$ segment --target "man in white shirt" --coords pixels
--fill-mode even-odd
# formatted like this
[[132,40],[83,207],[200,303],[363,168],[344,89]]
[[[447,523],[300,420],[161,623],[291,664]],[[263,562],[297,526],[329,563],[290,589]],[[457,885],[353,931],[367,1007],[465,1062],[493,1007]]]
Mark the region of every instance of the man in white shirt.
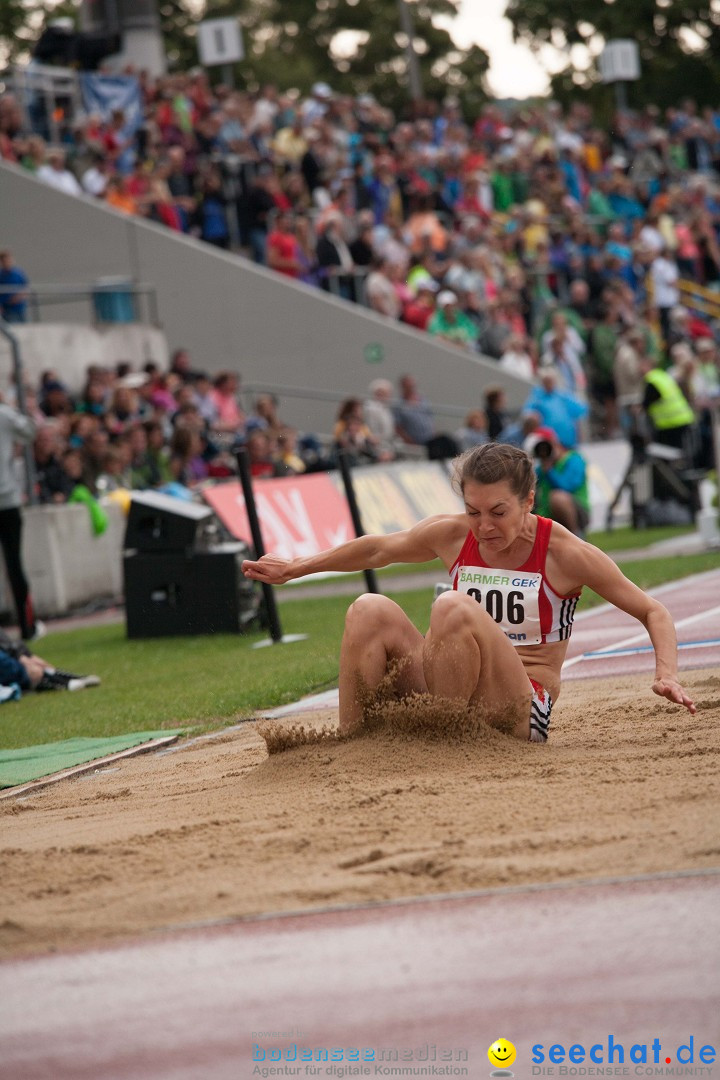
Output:
[[93,163],[88,169],[83,172],[81,179],[81,184],[83,191],[87,194],[96,198],[102,198],[105,194],[108,182],[109,175],[112,171],[110,165],[102,154],[98,154]]
[[562,389],[580,397],[584,397],[587,381],[582,362],[586,349],[585,343],[577,330],[569,324],[565,315],[559,311],[553,312],[551,328],[543,334],[541,340],[542,350],[540,358],[540,367],[552,366],[558,370],[561,376]]
[[373,436],[377,439],[379,448],[394,456],[395,420],[390,404],[393,396],[393,385],[389,380],[378,378],[370,383],[369,389],[371,396],[364,404],[364,419]]
[[398,319],[401,312],[401,303],[392,281],[387,273],[388,263],[383,258],[376,258],[372,263],[373,268],[366,278],[365,290],[368,306],[375,311],[394,319]]
[[532,381],[535,375],[533,362],[527,347],[527,341],[520,334],[511,334],[505,344],[505,349],[498,363],[500,368],[510,374]]
[[46,163],[39,168],[36,174],[37,178],[52,187],[67,194],[74,195],[83,195],[82,189],[76,178],[65,166],[65,153],[60,150],[50,150],[47,154]]
[[663,248],[655,257],[650,268],[650,276],[652,288],[652,303],[658,312],[664,341],[668,344],[670,332],[670,312],[680,301],[680,294],[677,284],[679,277],[678,266]]

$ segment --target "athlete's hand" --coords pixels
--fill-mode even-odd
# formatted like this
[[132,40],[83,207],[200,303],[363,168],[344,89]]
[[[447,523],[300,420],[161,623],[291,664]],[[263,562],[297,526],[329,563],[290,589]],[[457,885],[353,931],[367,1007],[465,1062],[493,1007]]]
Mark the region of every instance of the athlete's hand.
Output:
[[693,716],[696,712],[696,707],[694,703],[678,680],[670,678],[659,678],[654,681],[652,689],[658,696],[662,696],[674,703],[684,706]]
[[245,560],[242,564],[242,571],[246,577],[271,585],[281,585],[291,579],[291,562],[274,554],[266,554],[258,561]]

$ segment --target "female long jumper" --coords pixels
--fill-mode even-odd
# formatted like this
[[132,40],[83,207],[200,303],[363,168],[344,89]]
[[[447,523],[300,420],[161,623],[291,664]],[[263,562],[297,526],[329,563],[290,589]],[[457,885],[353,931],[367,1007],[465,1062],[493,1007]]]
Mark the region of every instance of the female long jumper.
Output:
[[532,514],[535,475],[531,459],[521,450],[505,444],[483,444],[468,451],[455,461],[454,485],[464,498],[464,513],[428,517],[410,529],[383,536],[367,535],[307,558],[286,560],[272,554],[242,563],[245,575],[273,586],[316,572],[374,569],[398,562],[415,563],[441,558],[451,576],[453,589],[440,595],[432,606],[429,629],[424,638],[397,604],[386,597],[367,593],[355,600],[348,610],[340,655],[340,733],[350,733],[362,723],[362,706],[358,691],[359,681],[373,691],[390,670],[395,672],[395,687],[399,694],[422,692],[447,700],[481,706],[490,724],[505,727],[510,708],[516,738],[546,741],[552,706],[560,692],[562,667],[571,633],[576,604],[584,585],[646,626],[655,652],[656,667],[653,692],[695,713],[695,706],[678,680],[676,634],[668,609],[627,579],[609,557],[553,521]]

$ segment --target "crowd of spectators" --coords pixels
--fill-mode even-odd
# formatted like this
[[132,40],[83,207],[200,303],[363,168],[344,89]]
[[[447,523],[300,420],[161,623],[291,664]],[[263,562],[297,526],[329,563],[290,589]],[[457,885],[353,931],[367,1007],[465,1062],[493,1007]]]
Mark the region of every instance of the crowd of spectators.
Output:
[[60,503],[74,500],[80,487],[97,499],[120,489],[162,489],[188,498],[196,487],[231,477],[237,474],[236,451],[246,446],[252,475],[257,478],[287,476],[337,467],[337,452],[345,451],[352,465],[391,461],[406,451],[424,455],[427,442],[433,438],[434,426],[429,404],[418,394],[411,375],[402,378],[396,401],[392,384],[381,379],[370,385],[367,402],[351,397],[338,405],[334,429],[328,416],[328,436],[298,431],[281,418],[277,399],[268,393],[256,396],[246,411],[237,374],[223,371],[213,376],[194,368],[186,350],[176,350],[169,370],[163,372],[151,361],[139,372],[123,361],[113,369],[91,365],[80,393],[72,394],[57,371],[45,370],[37,387],[26,386],[26,408],[35,425],[34,456],[37,498],[43,503]]
[[[26,386],[26,408],[35,425],[34,458],[37,497],[42,504],[76,501],[80,489],[97,499],[118,490],[158,489],[188,497],[200,486],[236,476],[238,448],[247,448],[251,474],[258,480],[337,468],[339,451],[344,451],[351,465],[365,465],[405,458],[443,458],[493,438],[521,445],[539,424],[552,419],[567,445],[576,445],[575,419],[584,412],[570,398],[553,390],[540,405],[532,393],[519,419],[508,415],[503,389],[490,387],[453,432],[439,431],[431,407],[411,374],[402,375],[396,387],[383,377],[370,382],[365,399],[351,397],[339,403],[334,420],[328,413],[327,434],[300,432],[282,419],[279,401],[272,394],[258,394],[245,408],[239,378],[230,371],[211,376],[194,368],[186,349],[175,352],[168,372],[149,361],[140,372],[122,361],[113,369],[90,366],[82,392],[73,395],[55,370],[45,370],[37,387]],[[544,373],[543,380],[550,381],[553,373]]]
[[[190,498],[196,488],[237,475],[236,451],[246,446],[252,475],[259,480],[336,468],[341,450],[354,466],[388,462],[401,458],[446,458],[487,441],[505,442],[532,450],[538,431],[548,432],[564,453],[576,450],[588,415],[588,404],[562,388],[557,367],[542,368],[520,411],[510,413],[503,388],[489,385],[453,431],[439,430],[431,407],[411,374],[402,375],[396,387],[386,378],[372,380],[364,400],[354,396],[339,403],[334,420],[328,411],[327,434],[299,431],[283,419],[277,397],[262,393],[246,403],[238,375],[227,370],[213,375],[195,368],[187,351],[178,349],[167,372],[150,361],[138,372],[122,361],[112,369],[91,365],[80,393],[72,394],[56,370],[44,371],[38,386],[26,386],[26,408],[36,427],[34,454],[37,497],[43,503],[74,501],[81,489],[97,499],[119,489],[159,489]],[[623,362],[638,370],[637,404],[627,407],[628,422],[646,419],[658,440],[685,451],[689,432],[696,434],[695,457],[698,465],[703,427],[696,424],[691,406],[701,385],[706,393],[720,381],[720,351],[709,337],[702,338],[697,354],[685,341],[671,347],[674,363],[668,373],[655,367],[645,348],[645,338],[639,334],[622,347]],[[662,379],[670,382],[680,396],[666,398]],[[671,424],[658,422],[670,414]]]
[[[682,276],[720,293],[720,111],[685,101],[661,114],[655,107],[618,112],[610,131],[598,126],[588,106],[577,102],[565,112],[554,101],[504,110],[489,102],[473,120],[463,117],[457,99],[420,106],[412,119],[399,119],[370,95],[342,96],[318,82],[306,98],[267,86],[254,93],[211,85],[202,69],[155,79],[140,75],[144,120],[128,138],[123,114],[85,116],[67,128],[63,146],[47,146],[41,136],[27,130],[11,94],[0,98],[0,154],[64,191],[103,199],[118,210],[147,217],[259,262],[290,278],[324,288],[436,336],[453,347],[480,351],[505,371],[536,381],[531,409],[555,428],[558,394],[577,403],[567,446],[577,442],[577,422],[587,413],[586,430],[602,438],[628,433],[638,410],[648,407],[647,368],[670,369],[701,425],[708,401],[719,392],[715,323],[683,303],[678,283]],[[180,389],[180,410],[192,405],[206,424],[213,394],[220,432],[237,428],[237,416],[219,402],[222,391],[207,382]],[[351,406],[338,420],[334,436],[364,456],[388,454],[387,431],[369,440]],[[190,449],[174,448],[171,458],[180,476],[212,466],[194,442]],[[483,423],[470,415],[455,437],[464,446]],[[429,434],[419,430],[415,441],[427,446]],[[130,391],[146,402],[147,387]],[[405,438],[402,419],[393,437]],[[253,451],[264,452],[260,435]]]

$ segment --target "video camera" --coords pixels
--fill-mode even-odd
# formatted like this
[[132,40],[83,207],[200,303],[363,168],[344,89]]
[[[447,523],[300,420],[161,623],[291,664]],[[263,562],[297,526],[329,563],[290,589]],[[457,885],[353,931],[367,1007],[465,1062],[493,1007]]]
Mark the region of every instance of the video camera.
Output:
[[536,458],[540,460],[547,460],[553,455],[553,445],[551,441],[546,439],[540,439],[535,445],[533,449],[533,453]]

